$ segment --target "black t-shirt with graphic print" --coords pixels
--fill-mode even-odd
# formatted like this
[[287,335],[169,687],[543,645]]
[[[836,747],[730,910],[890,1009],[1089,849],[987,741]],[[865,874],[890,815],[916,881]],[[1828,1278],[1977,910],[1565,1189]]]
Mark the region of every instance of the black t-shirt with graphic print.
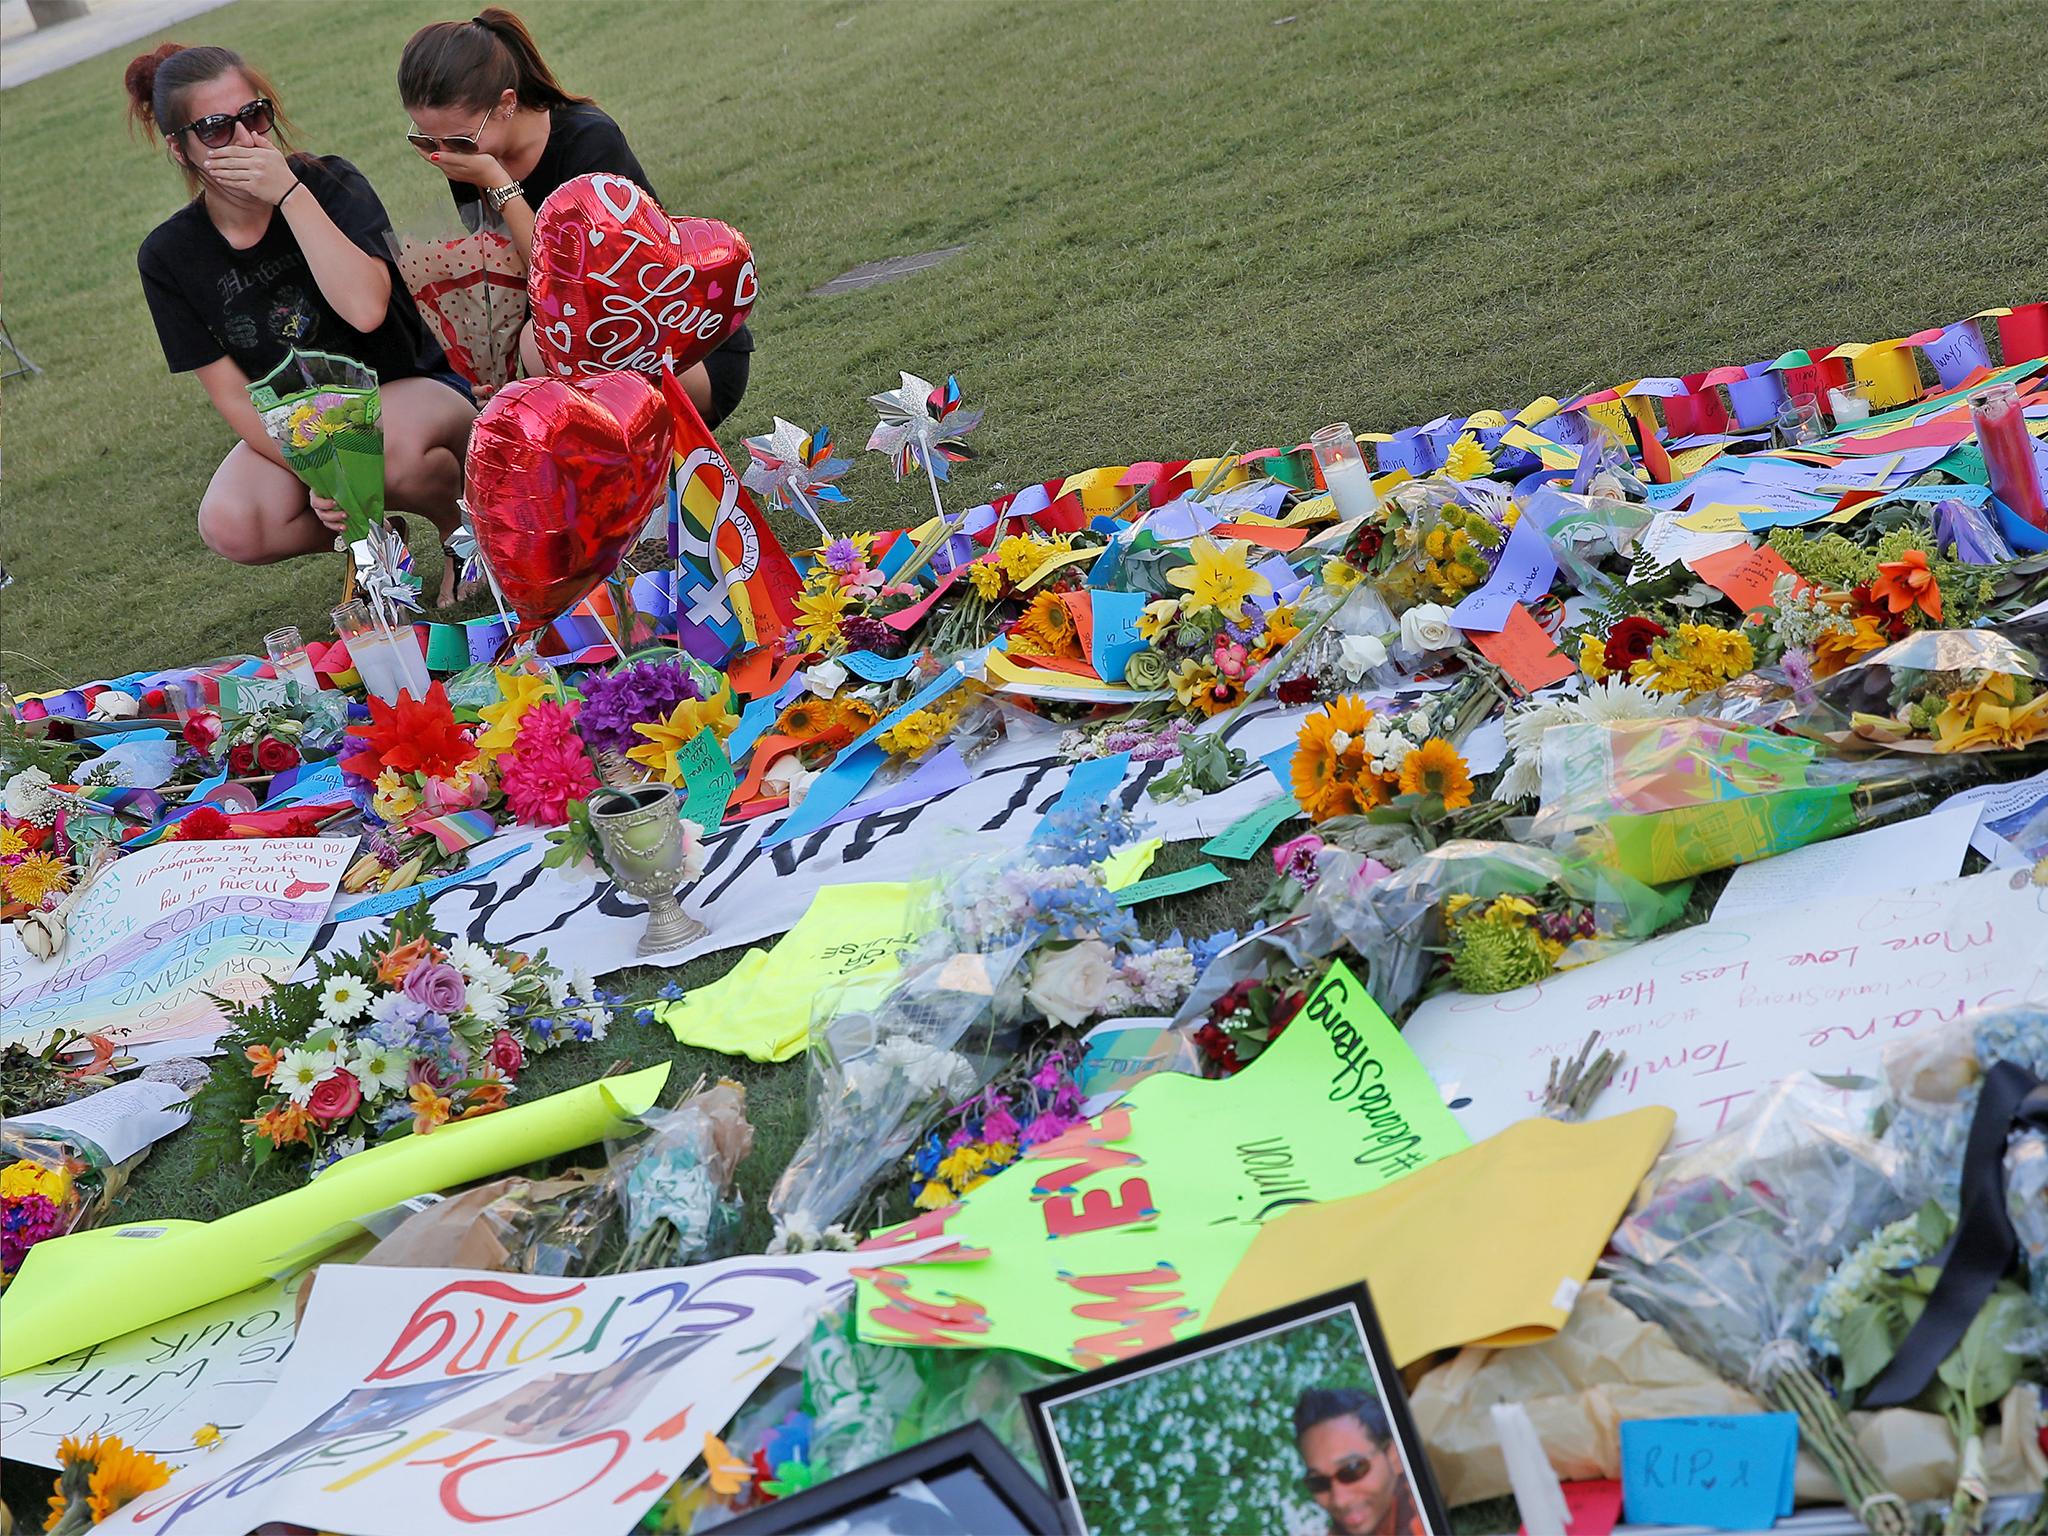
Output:
[[246,251],[233,248],[212,222],[197,198],[150,232],[137,255],[142,284],[170,371],[187,372],[230,356],[253,383],[271,372],[293,347],[341,354],[371,367],[383,382],[445,373],[450,368],[442,348],[426,328],[396,267],[390,221],[369,182],[354,165],[339,156],[294,156],[293,167],[311,194],[350,241],[391,268],[392,295],[383,321],[373,332],[361,332],[342,319],[324,297],[284,214],[274,212],[262,238]]

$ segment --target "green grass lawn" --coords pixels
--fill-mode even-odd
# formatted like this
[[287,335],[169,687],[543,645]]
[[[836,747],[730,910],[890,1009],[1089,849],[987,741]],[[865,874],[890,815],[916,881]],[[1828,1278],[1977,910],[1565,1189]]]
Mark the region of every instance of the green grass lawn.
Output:
[[[994,0],[525,0],[521,7],[562,79],[614,112],[673,210],[723,216],[750,235],[763,272],[753,386],[724,440],[767,429],[771,415],[830,424],[857,450],[873,421],[865,400],[906,368],[936,378],[951,369],[986,417],[949,499],[1091,466],[1296,441],[1330,419],[1389,429],[1448,411],[1763,356],[1809,342],[1883,338],[2039,292],[2048,207],[2037,188],[2043,77],[2004,64],[2040,24],[2038,4],[1590,3],[1541,6],[1204,0],[1079,4]],[[337,581],[330,561],[241,570],[208,555],[193,527],[198,498],[230,438],[191,380],[166,377],[134,272],[134,248],[181,196],[176,174],[121,125],[123,50],[7,93],[0,120],[0,255],[9,328],[46,375],[6,385],[4,677],[22,691],[253,648],[279,622],[322,634]],[[247,0],[175,30],[182,40],[232,44],[272,73],[309,149],[348,155],[375,181],[401,231],[452,227],[444,186],[406,147],[393,77],[400,44],[418,24],[460,13],[427,0],[339,6]],[[746,1070],[762,1135],[743,1177],[758,1240],[765,1192],[802,1131],[800,1066]],[[132,1215],[214,1215],[273,1189],[238,1177],[197,1185],[175,1140],[148,1164],[126,1208]],[[527,1079],[534,1092],[594,1076],[603,1057],[676,1058],[675,1087],[736,1066],[623,1024],[607,1045],[552,1054]],[[819,300],[806,291],[861,262],[955,243],[967,254],[902,283]],[[879,459],[861,454],[848,521],[894,527],[921,517],[922,483],[892,484]],[[1221,927],[1247,904],[1243,881],[1148,914],[1148,926]],[[685,984],[719,973],[730,954],[680,972]]]

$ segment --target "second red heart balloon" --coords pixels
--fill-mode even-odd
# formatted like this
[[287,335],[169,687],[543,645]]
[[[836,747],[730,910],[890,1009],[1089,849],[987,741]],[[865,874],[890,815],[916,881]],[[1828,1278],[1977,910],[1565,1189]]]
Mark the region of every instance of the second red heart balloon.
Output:
[[560,379],[519,380],[495,392],[475,423],[466,460],[466,503],[482,555],[525,634],[563,614],[610,574],[641,532],[668,478],[674,438],[674,419],[660,390],[642,374],[610,373],[571,384]]
[[655,374],[665,364],[681,371],[723,343],[743,323],[759,292],[751,251],[743,235],[718,219],[672,218],[639,186],[623,176],[595,172],[568,180],[547,197],[536,217],[528,284],[537,347],[549,371],[568,378],[624,370]]

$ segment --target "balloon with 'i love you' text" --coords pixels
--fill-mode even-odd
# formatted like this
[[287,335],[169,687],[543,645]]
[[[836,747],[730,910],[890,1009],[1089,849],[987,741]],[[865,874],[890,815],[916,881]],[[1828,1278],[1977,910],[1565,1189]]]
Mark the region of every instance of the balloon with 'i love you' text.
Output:
[[550,373],[573,378],[622,371],[654,373],[667,366],[681,371],[722,344],[743,323],[759,292],[751,251],[745,237],[719,219],[671,217],[638,185],[624,176],[592,172],[565,182],[546,198],[536,217],[528,285],[537,347]]

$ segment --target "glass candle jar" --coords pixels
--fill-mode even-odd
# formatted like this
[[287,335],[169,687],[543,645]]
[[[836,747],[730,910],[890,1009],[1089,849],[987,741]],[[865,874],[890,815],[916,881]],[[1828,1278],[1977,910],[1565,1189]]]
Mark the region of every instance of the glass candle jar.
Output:
[[319,683],[300,632],[296,626],[285,626],[266,635],[264,641],[267,654],[279,678],[296,684],[309,692],[318,690]]
[[2017,394],[2012,384],[1997,384],[1969,396],[1971,413],[1992,493],[2014,515],[2041,531],[2048,531],[2048,495],[2044,495],[2042,472]]
[[1379,508],[1379,499],[1355,436],[1348,423],[1334,423],[1314,433],[1308,442],[1340,519],[1368,516]]
[[404,680],[390,642],[376,624],[364,600],[355,599],[332,610],[331,617],[337,637],[344,643],[366,694],[386,703],[395,703],[400,695]]

